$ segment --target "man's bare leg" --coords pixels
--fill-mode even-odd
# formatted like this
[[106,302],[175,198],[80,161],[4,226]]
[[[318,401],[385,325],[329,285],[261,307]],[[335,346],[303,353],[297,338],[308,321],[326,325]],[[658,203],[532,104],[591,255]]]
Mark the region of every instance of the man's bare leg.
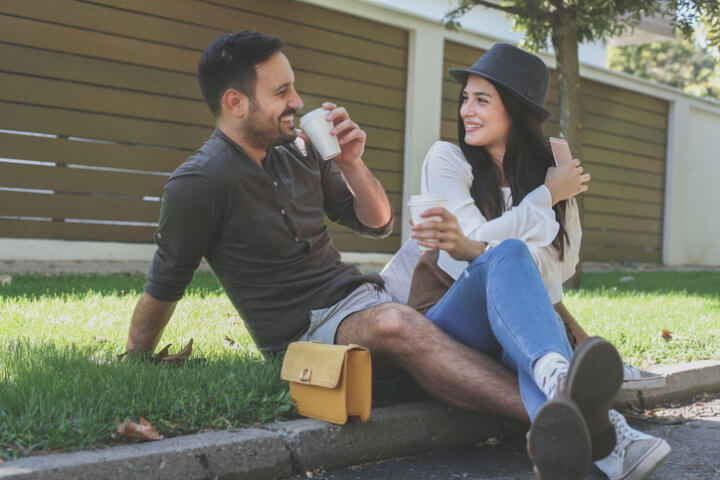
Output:
[[351,314],[341,323],[336,335],[336,344],[356,343],[367,347],[372,353],[374,360],[389,360],[406,370],[424,390],[439,400],[457,407],[484,413],[495,413],[528,422],[528,417],[519,392],[517,376],[507,370],[498,362],[483,354],[452,339],[425,317],[406,305],[394,303],[386,303]]

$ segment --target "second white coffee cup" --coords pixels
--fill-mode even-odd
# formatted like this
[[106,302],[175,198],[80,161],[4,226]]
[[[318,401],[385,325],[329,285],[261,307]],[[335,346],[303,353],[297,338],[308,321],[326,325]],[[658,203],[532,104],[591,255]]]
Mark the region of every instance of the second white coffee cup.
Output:
[[[412,219],[414,226],[426,221],[435,220],[440,221],[442,217],[435,216],[424,218],[419,215],[424,212],[432,208],[445,208],[447,203],[446,195],[440,194],[428,194],[424,195],[414,195],[410,197],[408,203],[411,213]],[[419,246],[421,250],[433,250],[429,247]]]
[[304,115],[300,120],[300,129],[305,132],[315,148],[316,148],[324,160],[329,160],[340,155],[341,151],[338,141],[337,136],[331,135],[330,130],[335,126],[332,122],[326,119],[329,110],[322,108],[318,108]]

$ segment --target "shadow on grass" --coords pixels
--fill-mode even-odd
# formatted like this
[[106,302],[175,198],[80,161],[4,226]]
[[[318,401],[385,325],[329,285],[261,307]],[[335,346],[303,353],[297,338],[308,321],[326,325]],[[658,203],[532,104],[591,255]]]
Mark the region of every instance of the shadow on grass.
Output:
[[[143,287],[146,281],[146,276],[139,274],[75,274],[45,275],[37,274],[23,274],[13,275],[11,284],[0,288],[0,298],[19,297],[35,299],[42,297],[84,296],[90,294],[97,294],[111,296],[140,295],[143,291]],[[202,272],[197,272],[188,288],[186,293],[199,295],[201,298],[222,293],[222,288],[212,273]]]
[[58,449],[69,450],[104,444],[125,443],[113,436],[118,423],[128,419],[138,422],[140,417],[146,418],[164,435],[169,437],[205,430],[223,430],[295,417],[286,382],[280,380],[280,361],[275,358],[264,358],[254,352],[236,352],[203,358],[193,357],[182,365],[154,364],[138,359],[122,362],[111,352],[75,345],[60,346],[52,343],[0,337],[0,444],[19,446],[15,449],[0,446],[0,457],[11,458],[23,453]]
[[[607,295],[610,291],[619,295],[639,293],[645,294],[680,293],[720,298],[720,271],[701,271],[699,272],[635,272],[631,273],[623,272],[587,273],[583,275],[581,293],[585,295],[600,294]],[[633,277],[633,281],[625,282],[619,281],[624,277]]]
[[[286,382],[280,379],[281,358],[274,356],[263,357],[255,352],[235,352],[202,358],[194,357],[182,364],[152,364],[137,357],[121,363],[113,353],[89,347],[0,337],[0,459],[10,459],[59,449],[64,451],[133,442],[115,435],[118,423],[128,419],[137,422],[143,416],[164,436],[169,437],[209,430],[224,430],[296,418]],[[374,407],[384,406],[427,398],[409,377],[401,375],[388,382],[375,383]]]

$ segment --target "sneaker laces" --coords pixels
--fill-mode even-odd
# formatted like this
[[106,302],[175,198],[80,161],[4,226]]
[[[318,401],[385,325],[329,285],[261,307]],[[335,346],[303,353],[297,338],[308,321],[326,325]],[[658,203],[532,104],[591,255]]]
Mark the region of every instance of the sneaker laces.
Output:
[[614,410],[609,410],[609,417],[615,428],[617,442],[612,454],[614,455],[618,455],[627,448],[628,445],[634,441],[641,438],[640,433],[636,430],[629,426],[624,417],[618,412]]
[[623,363],[623,368],[624,372],[625,370],[629,372],[630,373],[630,377],[637,377],[641,376],[641,372],[638,368],[631,364],[624,362]]

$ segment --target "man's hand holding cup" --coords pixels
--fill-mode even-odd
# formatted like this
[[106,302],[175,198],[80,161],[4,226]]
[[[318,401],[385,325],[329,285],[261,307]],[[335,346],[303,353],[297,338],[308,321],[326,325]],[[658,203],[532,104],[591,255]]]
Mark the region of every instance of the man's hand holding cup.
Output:
[[333,159],[340,165],[347,165],[362,161],[361,158],[364,151],[367,134],[355,122],[351,120],[347,111],[344,107],[337,107],[333,102],[324,102],[321,109],[314,110],[303,116],[300,121],[301,131],[297,133],[303,140],[308,141],[314,146],[325,160]]

